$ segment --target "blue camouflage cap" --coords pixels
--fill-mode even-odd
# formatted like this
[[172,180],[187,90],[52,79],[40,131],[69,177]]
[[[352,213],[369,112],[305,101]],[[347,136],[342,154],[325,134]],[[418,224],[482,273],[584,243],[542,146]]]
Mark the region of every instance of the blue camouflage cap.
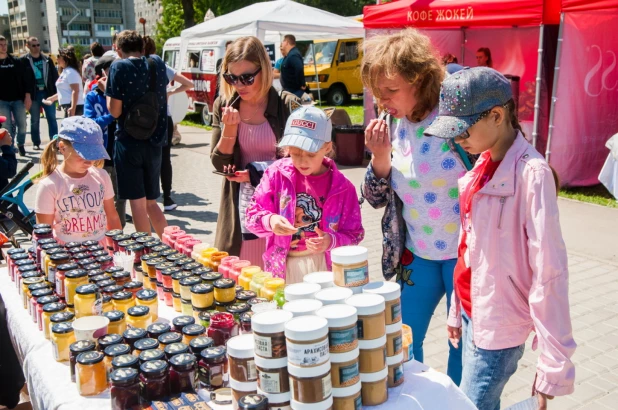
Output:
[[444,80],[441,87],[440,93],[439,112],[438,116],[424,132],[424,136],[432,136],[447,139],[453,138],[461,134],[481,119],[481,114],[497,106],[503,105],[513,98],[510,81],[496,70],[486,67],[476,67],[474,68],[465,68],[455,73]]
[[64,119],[61,123],[58,136],[62,139],[70,142],[77,153],[85,160],[94,161],[104,159],[110,160],[110,158],[103,143],[103,136],[102,131],[98,124],[92,119],[81,116],[74,116]]

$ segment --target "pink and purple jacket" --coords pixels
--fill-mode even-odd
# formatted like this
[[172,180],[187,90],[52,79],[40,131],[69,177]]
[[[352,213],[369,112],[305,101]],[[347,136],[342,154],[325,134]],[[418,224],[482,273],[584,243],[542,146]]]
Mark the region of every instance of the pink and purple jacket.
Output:
[[[266,251],[263,257],[265,271],[273,272],[273,276],[285,278],[287,257],[292,236],[277,236],[272,233],[269,222],[272,215],[277,214],[284,216],[294,226],[296,199],[296,178],[298,171],[294,168],[291,158],[284,158],[274,163],[265,171],[260,183],[254,194],[252,203],[246,213],[246,225],[249,230],[259,237],[267,237]],[[333,248],[348,245],[355,245],[361,242],[364,236],[358,199],[356,191],[353,185],[337,168],[333,160],[325,158],[323,164],[329,168],[333,174],[330,188],[322,210],[322,218],[318,224],[319,229],[331,236],[332,240],[331,246],[326,252],[326,261],[330,270],[331,265],[330,252]]]
[[[536,333],[532,346],[541,350],[537,365],[536,389],[540,392],[555,396],[570,394],[574,389],[575,368],[571,359],[576,347],[572,332],[569,304],[567,251],[561,233],[555,185],[551,169],[542,156],[519,134],[490,181],[473,197],[471,215],[462,215],[462,227],[467,231],[469,255],[468,261],[472,271],[471,286],[473,339],[475,345],[481,349],[496,350],[515,347],[524,344],[532,330]],[[487,151],[481,155],[474,168],[459,180],[460,198],[465,198],[468,190],[490,156]],[[461,305],[454,291],[447,325],[454,327],[461,327]]]

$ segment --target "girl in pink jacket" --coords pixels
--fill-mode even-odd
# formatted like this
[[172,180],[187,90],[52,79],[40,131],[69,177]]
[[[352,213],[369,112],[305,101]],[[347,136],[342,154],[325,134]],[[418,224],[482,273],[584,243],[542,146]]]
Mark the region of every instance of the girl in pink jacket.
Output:
[[290,156],[274,163],[266,170],[256,190],[246,216],[246,227],[257,236],[267,238],[267,247],[263,257],[265,271],[271,271],[274,276],[285,278],[288,284],[301,282],[304,275],[311,272],[331,270],[330,251],[336,247],[358,244],[364,237],[359,204],[355,188],[336,167],[334,162],[325,156],[332,150],[330,114],[314,107],[303,106],[291,114],[287,121],[284,136],[278,147],[287,147]]
[[547,409],[547,399],[573,393],[575,370],[571,359],[576,347],[572,333],[568,299],[568,269],[566,249],[561,235],[554,178],[551,169],[544,159],[523,137],[518,121],[509,81],[495,70],[484,66],[457,72],[444,81],[441,89],[439,115],[424,134],[453,139],[465,150],[480,156],[474,168],[459,180],[460,201],[459,206],[462,225],[448,327],[449,339],[456,345],[462,337],[463,374],[460,387],[480,410],[496,410],[500,408],[500,397],[504,387],[516,370],[529,334],[535,332],[532,349],[540,348],[535,380],[531,381],[540,409]]

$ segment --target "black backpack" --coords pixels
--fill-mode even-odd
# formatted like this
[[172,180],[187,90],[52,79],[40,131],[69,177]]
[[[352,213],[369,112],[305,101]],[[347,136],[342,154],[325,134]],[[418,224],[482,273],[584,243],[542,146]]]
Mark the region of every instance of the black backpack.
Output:
[[148,91],[133,104],[126,115],[124,125],[124,129],[129,135],[138,140],[148,140],[153,135],[158,123],[159,109],[158,97],[156,91],[156,79],[157,81],[156,65],[153,59],[148,58],[149,72],[150,79]]

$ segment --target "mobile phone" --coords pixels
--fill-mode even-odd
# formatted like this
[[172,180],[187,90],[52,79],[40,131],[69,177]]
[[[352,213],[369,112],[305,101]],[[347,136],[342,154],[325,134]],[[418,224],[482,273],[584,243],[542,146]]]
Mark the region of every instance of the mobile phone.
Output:
[[224,176],[236,176],[235,173],[225,173],[218,171],[215,170],[211,172],[214,174]]

